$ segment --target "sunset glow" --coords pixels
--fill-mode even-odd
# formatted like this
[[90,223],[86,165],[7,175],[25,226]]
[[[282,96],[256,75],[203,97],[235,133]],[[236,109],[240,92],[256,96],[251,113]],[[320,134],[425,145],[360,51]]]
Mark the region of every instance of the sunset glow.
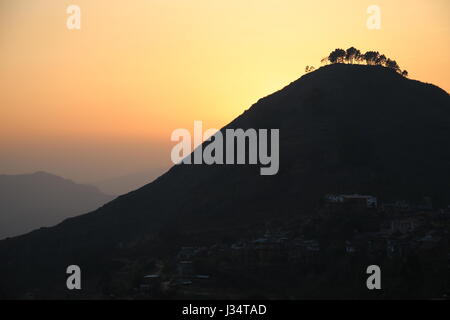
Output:
[[[410,78],[437,85],[448,92],[450,88],[450,62],[447,58],[450,47],[449,0],[375,1],[382,11],[382,30],[369,30],[366,26],[367,8],[374,1],[227,0],[135,0],[131,1],[89,0],[56,1],[52,0],[3,0],[0,5],[0,163],[3,173],[18,173],[45,170],[81,181],[89,181],[170,164],[170,133],[178,127],[191,128],[194,120],[202,120],[205,126],[221,128],[261,98],[283,87],[303,75],[306,65],[320,66],[320,60],[333,49],[354,46],[362,50],[377,50],[397,60],[401,68],[408,70]],[[67,30],[66,25],[66,7],[76,3],[81,9],[81,30]]]

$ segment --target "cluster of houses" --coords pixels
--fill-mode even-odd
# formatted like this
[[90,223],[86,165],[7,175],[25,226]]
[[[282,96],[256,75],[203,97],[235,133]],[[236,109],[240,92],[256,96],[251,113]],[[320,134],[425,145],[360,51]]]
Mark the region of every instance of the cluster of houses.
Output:
[[195,247],[185,246],[187,247],[182,247],[175,258],[176,264],[176,271],[168,277],[160,271],[158,273],[148,274],[144,275],[139,287],[139,292],[146,294],[154,294],[163,291],[167,291],[175,287],[191,285],[197,282],[204,282],[210,279],[210,276],[205,274],[198,274],[195,272],[194,259],[207,254],[208,247]]
[[384,202],[380,203],[375,196],[355,194],[347,195],[342,195],[329,194],[324,197],[325,203],[326,213],[331,213],[344,210],[349,208],[358,209],[362,211],[366,210],[382,214],[383,221],[378,232],[373,232],[357,234],[354,238],[346,241],[346,254],[355,254],[362,251],[371,256],[380,256],[384,254],[389,258],[402,257],[419,250],[432,250],[439,246],[444,241],[448,241],[449,237],[450,215],[450,207],[438,210],[433,210],[432,201],[430,197],[425,197],[418,203],[414,204],[404,200],[398,200],[391,202]]
[[[448,244],[443,246],[448,249],[450,217],[450,208],[438,211],[433,211],[431,205],[431,199],[427,199],[419,206],[414,206],[405,201],[398,201],[391,203],[380,203],[376,197],[369,195],[350,194],[352,195],[326,195],[324,204],[325,215],[350,208],[379,214],[380,220],[379,230],[372,232],[357,232],[343,243],[337,242],[333,244],[343,255],[352,256],[363,256],[375,259],[380,258],[392,259],[405,257],[412,252],[430,252],[442,247],[443,242]],[[230,244],[217,244],[199,247],[189,246],[182,246],[174,259],[176,266],[170,277],[170,283],[174,286],[194,286],[198,283],[202,284],[209,283],[214,280],[218,273],[230,273],[261,268],[277,266],[294,263],[299,264],[314,264],[317,258],[324,254],[320,239],[313,239],[302,236],[299,232],[286,226],[285,230],[267,231],[260,236],[250,239],[241,239]],[[207,259],[217,262],[216,267],[207,274],[199,273],[196,269],[196,261]],[[144,290],[151,290],[156,286],[161,286],[161,276],[157,274],[145,275]],[[446,253],[450,258],[450,251]]]
[[[450,209],[443,210],[436,212],[432,210],[431,199],[427,197],[418,205],[413,205],[405,201],[396,201],[392,203],[380,203],[376,197],[371,195],[351,194],[327,194],[325,198],[325,206],[331,207],[331,212],[337,208],[354,208],[371,212],[382,213],[384,217],[377,232],[356,233],[352,238],[346,241],[342,251],[349,255],[363,253],[372,257],[385,256],[391,258],[404,256],[414,250],[429,250],[438,246],[443,240],[448,239],[448,228],[450,220]],[[228,246],[216,245],[210,248],[190,248],[190,259],[194,259],[197,254],[214,254],[228,257],[230,264],[242,266],[267,266],[294,261],[309,262],[321,253],[320,241],[316,239],[306,239],[301,236],[291,237],[292,230],[279,230],[275,232],[267,231],[261,238],[240,240]],[[183,248],[178,255],[183,256],[188,249]]]
[[306,239],[299,237],[291,238],[288,231],[278,231],[274,232],[268,231],[261,237],[256,239],[246,240],[241,240],[231,245],[227,251],[229,255],[231,264],[243,267],[265,267],[302,260],[306,262],[314,258],[321,250],[319,242],[314,239]]

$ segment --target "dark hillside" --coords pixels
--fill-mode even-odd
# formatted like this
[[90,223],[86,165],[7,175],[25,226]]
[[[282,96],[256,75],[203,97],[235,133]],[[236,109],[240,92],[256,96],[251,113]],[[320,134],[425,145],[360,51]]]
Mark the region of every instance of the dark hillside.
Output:
[[[446,92],[433,85],[407,79],[385,67],[354,65],[334,64],[305,75],[281,90],[262,99],[224,128],[280,128],[280,170],[276,176],[259,176],[259,166],[195,165],[175,166],[155,181],[133,192],[122,196],[91,213],[67,220],[55,227],[33,232],[27,235],[0,242],[0,270],[8,288],[17,288],[17,295],[27,288],[37,288],[64,282],[64,266],[76,263],[98,267],[119,244],[157,233],[173,225],[185,232],[214,230],[218,236],[247,225],[261,222],[267,217],[283,217],[310,213],[324,195],[332,192],[373,194],[382,199],[406,199],[418,201],[425,196],[431,196],[436,207],[450,202],[450,97]],[[31,270],[39,270],[43,277],[35,277]]]

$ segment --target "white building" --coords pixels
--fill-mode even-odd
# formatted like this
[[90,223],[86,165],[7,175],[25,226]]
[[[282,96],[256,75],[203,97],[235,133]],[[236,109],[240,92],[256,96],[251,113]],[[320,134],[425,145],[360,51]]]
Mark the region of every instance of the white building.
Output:
[[339,195],[332,194],[328,194],[325,196],[325,200],[329,202],[336,203],[343,203],[358,199],[358,200],[362,199],[366,199],[367,208],[377,208],[377,198],[373,196],[369,195],[362,195],[358,194],[346,195],[343,194]]

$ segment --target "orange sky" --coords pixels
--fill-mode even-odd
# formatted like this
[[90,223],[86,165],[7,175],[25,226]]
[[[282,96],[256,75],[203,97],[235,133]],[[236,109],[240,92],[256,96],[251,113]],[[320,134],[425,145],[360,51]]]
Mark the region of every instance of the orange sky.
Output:
[[[44,170],[80,181],[88,181],[135,172],[170,163],[170,132],[179,127],[192,128],[194,120],[204,120],[204,127],[222,127],[258,100],[301,76],[306,65],[320,66],[320,59],[334,48],[354,46],[362,50],[377,50],[397,60],[401,67],[408,70],[411,78],[433,83],[450,92],[450,40],[450,0],[330,0],[326,1],[274,0],[56,0],[0,0],[0,173],[19,173]],[[76,3],[81,9],[81,30],[67,30],[66,25],[66,7]],[[370,30],[366,28],[367,7],[372,4],[380,5],[382,30]]]

